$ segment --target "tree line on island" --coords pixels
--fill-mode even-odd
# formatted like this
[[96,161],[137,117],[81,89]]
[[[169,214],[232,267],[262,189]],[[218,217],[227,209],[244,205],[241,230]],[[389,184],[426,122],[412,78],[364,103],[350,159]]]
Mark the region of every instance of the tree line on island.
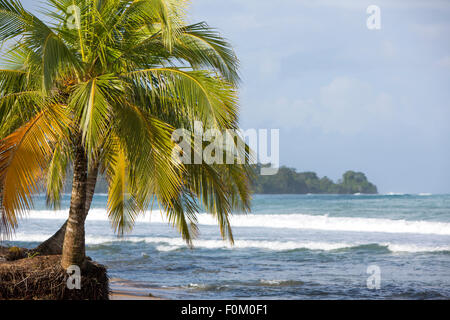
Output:
[[[353,194],[357,193],[366,194],[378,194],[377,187],[368,180],[365,174],[361,172],[349,171],[345,172],[340,180],[336,183],[326,176],[321,178],[314,172],[297,172],[295,168],[281,167],[276,175],[269,176],[257,175],[253,185],[254,192],[258,194]],[[259,166],[257,166],[257,172],[259,172]]]

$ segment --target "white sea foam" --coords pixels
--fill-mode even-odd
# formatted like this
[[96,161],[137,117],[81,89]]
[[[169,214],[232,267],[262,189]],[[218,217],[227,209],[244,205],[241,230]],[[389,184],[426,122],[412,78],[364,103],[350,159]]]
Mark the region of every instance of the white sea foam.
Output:
[[[334,231],[369,232],[400,233],[406,233],[444,235],[450,235],[450,223],[444,222],[416,221],[353,217],[331,217],[327,215],[285,214],[250,214],[246,215],[235,215],[231,217],[231,223],[232,227],[255,227],[317,230]],[[67,211],[51,211],[43,210],[41,211],[32,211],[28,218],[49,219],[67,219]],[[168,223],[166,218],[158,211],[154,211],[142,216],[137,219],[138,222]],[[92,209],[89,214],[88,220],[93,221],[107,221],[107,215],[105,209]],[[202,213],[198,215],[198,220],[200,225],[217,225],[217,221],[210,215]]]
[[[208,240],[194,240],[194,247],[201,249],[227,249],[231,250],[248,249],[261,249],[275,251],[287,251],[303,249],[310,250],[314,250],[329,251],[341,249],[347,249],[376,244],[359,242],[355,243],[337,242],[321,242],[311,241],[307,242],[295,241],[279,241],[257,240],[237,240],[233,247],[227,242],[220,240]],[[86,245],[105,245],[113,243],[128,242],[133,242],[137,243],[141,242],[155,245],[156,250],[163,252],[173,251],[187,247],[184,241],[180,238],[158,237],[135,237],[119,238],[112,236],[101,236],[87,235],[86,240]],[[424,246],[413,244],[380,243],[379,246],[388,248],[392,252],[435,252],[450,251],[450,246]],[[41,242],[47,239],[51,235],[21,233],[17,233],[13,241],[36,242]]]
[[[277,251],[283,251],[300,249],[319,250],[323,250],[327,251],[350,247],[352,246],[352,244],[346,243],[310,242],[280,241],[247,240],[236,240],[234,246],[231,245],[227,242],[220,240],[198,240],[194,241],[194,248],[213,249],[263,249]],[[156,247],[157,251],[170,251],[187,247],[182,239],[176,238],[146,237],[141,238],[131,238],[126,240],[136,242],[143,241],[147,243],[163,244]],[[87,240],[89,244],[89,238]]]
[[[442,222],[418,221],[398,220],[354,217],[330,217],[326,215],[285,214],[275,215],[252,215],[243,216],[233,216],[230,223],[235,227],[258,227],[319,230],[334,231],[374,232],[395,233],[410,233],[423,234],[450,235],[450,223]],[[205,215],[201,215],[199,220],[201,224],[213,224],[214,220],[207,220]]]
[[278,285],[284,282],[284,280],[268,280],[262,279],[261,278],[260,283],[268,285]]
[[272,280],[262,279],[258,282],[261,284],[265,286],[283,286],[300,285],[304,283],[302,281],[294,280]]
[[450,246],[420,246],[413,244],[387,244],[388,249],[393,252],[409,252],[413,253],[420,252],[439,252],[450,251]]
[[157,246],[156,249],[157,251],[162,252],[167,252],[176,250],[182,248],[182,246],[165,245],[160,245],[162,246]]

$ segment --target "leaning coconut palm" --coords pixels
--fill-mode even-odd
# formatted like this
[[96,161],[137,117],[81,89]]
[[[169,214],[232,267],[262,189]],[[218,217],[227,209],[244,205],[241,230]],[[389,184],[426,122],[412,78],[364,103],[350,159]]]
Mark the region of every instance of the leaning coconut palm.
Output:
[[[220,130],[237,128],[237,60],[231,48],[217,33],[205,24],[186,25],[184,19],[186,2],[173,0],[48,0],[47,24],[24,9],[17,0],[0,0],[0,41],[10,47],[4,57],[4,66],[0,73],[0,205],[1,215],[0,232],[7,235],[14,231],[21,216],[33,206],[32,195],[39,191],[41,183],[46,186],[47,202],[50,206],[58,206],[68,167],[73,167],[73,181],[69,217],[58,236],[63,241],[62,266],[81,265],[85,258],[84,226],[99,172],[106,174],[108,185],[108,214],[115,229],[119,234],[130,231],[137,216],[149,208],[153,202],[158,203],[189,245],[196,234],[196,214],[202,208],[217,218],[223,237],[233,240],[228,216],[235,210],[248,212],[250,197],[249,186],[250,170],[247,164],[233,165],[205,164],[186,165],[173,158],[174,143],[171,138],[174,128],[193,129],[197,120],[206,127]],[[248,159],[249,151],[246,146],[236,157]]]

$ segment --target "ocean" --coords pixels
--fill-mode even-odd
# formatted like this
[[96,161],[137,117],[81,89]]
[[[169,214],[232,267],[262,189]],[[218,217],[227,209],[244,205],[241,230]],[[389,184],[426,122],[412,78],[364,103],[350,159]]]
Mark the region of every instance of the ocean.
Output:
[[[205,213],[199,213],[200,233],[193,249],[188,248],[160,211],[154,210],[139,219],[133,232],[122,239],[114,235],[106,214],[106,195],[95,195],[91,211],[87,220],[87,256],[107,266],[113,289],[125,289],[169,299],[450,299],[450,195],[411,194],[387,194],[383,195],[254,195],[252,214],[232,216],[232,223],[235,241],[234,247],[221,240],[218,228],[213,218]],[[14,237],[2,245],[14,245],[32,248],[53,234],[67,218],[70,197],[66,195],[59,211],[46,210],[44,197],[37,197],[34,210],[22,220]]]

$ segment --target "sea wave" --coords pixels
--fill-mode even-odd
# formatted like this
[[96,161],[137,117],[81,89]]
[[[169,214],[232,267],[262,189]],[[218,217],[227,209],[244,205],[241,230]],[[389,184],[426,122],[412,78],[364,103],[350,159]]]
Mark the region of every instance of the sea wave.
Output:
[[[450,223],[442,222],[418,221],[384,219],[351,217],[330,217],[326,215],[287,214],[282,215],[257,215],[235,216],[230,220],[233,227],[260,227],[275,228],[298,229],[306,229],[332,231],[374,232],[393,233],[410,233],[421,234],[450,235]],[[205,224],[209,222],[214,223],[206,220],[205,217],[200,217],[200,223]]]
[[231,290],[234,288],[242,286],[249,287],[285,287],[300,286],[306,284],[302,281],[294,280],[270,280],[262,279],[258,281],[229,281],[226,283],[213,283],[209,284],[201,283],[191,283],[183,288],[194,290],[204,291],[225,290]]
[[[251,249],[278,251],[310,250],[313,251],[332,251],[345,249],[348,250],[365,250],[369,251],[386,249],[392,252],[450,252],[450,246],[424,246],[415,244],[387,243],[357,243],[335,242],[321,242],[311,241],[307,242],[295,241],[278,241],[256,240],[236,240],[233,246],[223,240],[194,240],[194,247],[198,249],[223,249],[228,250]],[[157,237],[142,237],[138,236],[123,238],[119,238],[112,236],[96,236],[88,235],[86,238],[86,243],[94,251],[97,245],[101,245],[97,249],[103,250],[109,245],[129,242],[138,243],[153,244],[155,249],[160,252],[168,252],[187,248],[185,242],[179,238]],[[51,235],[17,233],[14,240],[25,242],[42,242]]]
[[260,285],[265,286],[275,286],[279,287],[288,286],[297,286],[302,285],[305,283],[303,281],[293,280],[271,280],[261,279],[259,282]]
[[392,252],[408,252],[412,253],[427,252],[450,252],[450,246],[423,246],[412,244],[387,244],[388,249]]
[[[253,227],[318,230],[333,231],[368,232],[399,233],[430,234],[435,235],[450,235],[450,223],[444,222],[418,221],[355,217],[331,217],[327,215],[287,214],[250,214],[246,215],[235,215],[230,218],[232,227]],[[68,213],[64,211],[43,211],[32,211],[29,218],[36,219],[65,219]],[[140,222],[167,223],[165,216],[158,211],[152,211],[136,219]],[[92,209],[87,220],[94,221],[107,221],[107,215],[105,209]],[[198,215],[198,221],[200,225],[208,225],[213,226],[217,225],[217,221],[210,215],[203,213]]]

